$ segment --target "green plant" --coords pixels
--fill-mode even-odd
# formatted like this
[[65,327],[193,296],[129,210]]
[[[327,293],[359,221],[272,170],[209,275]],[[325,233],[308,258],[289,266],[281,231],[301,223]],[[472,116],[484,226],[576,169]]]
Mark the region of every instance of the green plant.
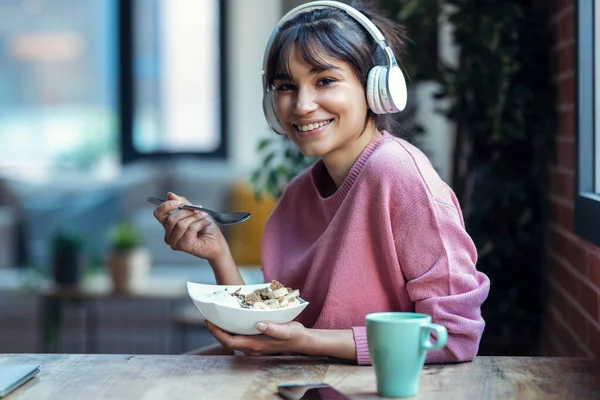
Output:
[[51,239],[52,243],[52,247],[55,252],[76,251],[82,250],[84,246],[85,241],[83,235],[77,233],[71,232],[61,231],[54,234]]
[[250,180],[258,196],[263,192],[267,192],[277,199],[280,197],[288,182],[299,173],[315,162],[315,158],[305,156],[299,151],[294,143],[286,137],[274,134],[273,132],[273,136],[261,140],[258,147],[258,152],[263,154],[262,164],[253,173]]
[[111,228],[108,235],[111,248],[116,251],[125,252],[138,248],[143,242],[143,236],[139,230],[129,223],[123,222],[115,225]]
[[399,61],[410,83],[426,80],[437,79],[439,75],[438,62],[438,21],[443,0],[376,0],[377,8],[381,10],[390,18],[404,26],[407,32],[407,38],[405,46],[405,53],[399,57]]
[[451,10],[449,18],[454,27],[454,41],[460,48],[459,66],[455,69],[445,66],[442,71],[444,92],[439,95],[451,98],[454,105],[446,112],[457,128],[452,186],[463,208],[467,229],[475,241],[479,254],[478,267],[491,279],[491,292],[481,310],[487,323],[482,343],[482,354],[536,354],[542,310],[542,285],[545,256],[547,169],[554,123],[554,95],[551,84],[551,40],[547,26],[549,19],[546,10],[531,2],[516,0],[493,1],[481,0],[446,0]]

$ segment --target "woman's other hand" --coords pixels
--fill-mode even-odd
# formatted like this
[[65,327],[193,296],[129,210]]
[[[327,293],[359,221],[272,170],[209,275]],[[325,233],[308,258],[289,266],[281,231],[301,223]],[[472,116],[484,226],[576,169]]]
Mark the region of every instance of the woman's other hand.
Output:
[[228,246],[219,228],[213,220],[205,213],[200,211],[182,210],[177,209],[182,204],[192,204],[184,197],[169,193],[167,201],[157,207],[154,212],[154,216],[163,226],[165,230],[164,242],[174,250],[182,251],[207,260],[212,261],[218,260],[224,256],[228,251]]
[[251,356],[258,356],[282,353],[306,353],[302,348],[307,344],[309,336],[308,329],[298,322],[293,321],[285,324],[278,324],[270,322],[259,322],[256,327],[265,334],[259,335],[233,335],[221,329],[215,325],[207,321],[206,323],[210,331],[220,343],[223,347],[243,352],[245,354]]
[[338,330],[310,329],[300,323],[295,321],[283,324],[279,324],[267,321],[259,322],[256,328],[264,334],[260,335],[232,335],[208,321],[206,323],[210,331],[223,347],[240,351],[247,355],[257,356],[282,353],[286,354],[290,353],[319,356],[328,356],[352,360],[356,360],[356,352],[352,329]]

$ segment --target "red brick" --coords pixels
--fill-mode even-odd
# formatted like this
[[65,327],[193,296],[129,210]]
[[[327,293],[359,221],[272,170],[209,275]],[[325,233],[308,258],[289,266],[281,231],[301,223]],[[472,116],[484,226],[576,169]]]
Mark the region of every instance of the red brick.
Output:
[[558,127],[557,136],[562,137],[568,137],[573,138],[575,129],[574,120],[574,112],[571,108],[571,110],[563,110],[558,113],[558,121],[557,125]]
[[600,257],[595,254],[590,254],[588,258],[588,276],[591,282],[596,288],[600,289]]
[[585,349],[588,346],[580,345],[579,346],[577,349],[577,352],[576,357],[589,357],[589,355]]
[[573,208],[569,207],[562,203],[559,203],[550,199],[550,221],[554,222],[566,229],[572,232],[574,231],[574,217]]
[[579,288],[576,293],[577,293],[577,299],[580,305],[585,309],[588,314],[594,321],[598,322],[599,300],[598,292],[594,289],[585,284],[579,284],[578,286]]
[[562,40],[557,46],[553,53],[554,61],[554,65],[556,78],[556,82],[558,83],[566,79],[569,76],[565,74],[574,72],[575,58],[575,50],[573,43],[569,40]]
[[551,193],[559,197],[567,199],[572,202],[574,199],[574,185],[573,178],[571,175],[560,170],[553,170],[550,174],[550,186]]
[[554,27],[555,31],[555,39],[556,43],[560,43],[566,40],[572,39],[574,36],[573,21],[574,15],[572,6],[568,11],[565,6],[558,9],[560,15]]
[[[567,61],[565,56],[563,56],[563,47],[560,47],[555,50],[553,55],[554,59],[554,68],[556,76],[557,76],[567,71],[566,65]],[[556,80],[557,84],[561,81]]]
[[575,86],[575,81],[574,76],[570,76],[558,82],[558,100],[559,104],[573,104],[574,100]]
[[576,54],[575,53],[575,47],[572,41],[569,44],[565,46],[562,50],[562,56],[564,59],[564,72],[572,72],[574,71]]
[[[548,233],[548,248],[559,256],[564,258],[565,250],[565,244],[564,239],[555,229],[550,229]],[[552,264],[553,260],[550,260]]]
[[[548,303],[556,310],[559,315],[566,315],[568,302],[566,299],[559,291],[552,287],[550,291],[550,297]],[[557,263],[550,260],[550,268],[557,268]],[[553,280],[556,282],[556,279]]]
[[565,242],[566,240],[565,258],[573,268],[579,272],[585,277],[587,276],[587,253],[583,245],[578,242],[572,240],[566,237]]
[[592,323],[588,322],[589,340],[589,348],[596,357],[600,357],[600,330],[595,327]]
[[566,142],[557,142],[556,145],[556,165],[567,168],[574,171],[574,143]]
[[566,319],[570,328],[574,331],[581,344],[584,345],[588,343],[588,322],[584,316],[577,308],[567,304],[568,314],[567,312]]
[[572,7],[570,10],[563,18],[564,23],[563,24],[563,38],[566,39],[573,39],[574,37],[574,11]]
[[556,263],[555,268],[556,268],[555,275],[556,280],[559,286],[569,293],[574,297],[578,298],[579,290],[582,285],[575,275],[566,267],[559,263]]
[[566,356],[575,356],[577,353],[578,342],[566,328],[565,321],[561,321],[556,324],[556,328],[555,333],[558,340],[563,348],[567,353],[562,355]]
[[565,40],[566,40],[565,34],[564,23],[565,15],[560,15],[554,26],[555,43],[559,44]]

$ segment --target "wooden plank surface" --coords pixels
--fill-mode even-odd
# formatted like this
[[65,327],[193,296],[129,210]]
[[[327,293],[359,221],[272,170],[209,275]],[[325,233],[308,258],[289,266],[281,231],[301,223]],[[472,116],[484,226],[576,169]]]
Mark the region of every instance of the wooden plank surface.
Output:
[[[317,382],[324,381],[355,399],[377,399],[373,367],[358,366],[325,358],[287,357],[238,357],[232,356],[94,355],[16,354],[0,354],[0,365],[24,363],[36,363],[41,365],[38,376],[19,389],[7,400],[90,399],[280,399],[276,394],[277,385],[282,382]],[[426,366],[422,374],[420,394],[415,399],[600,399],[600,359],[523,357],[479,357],[470,363]]]

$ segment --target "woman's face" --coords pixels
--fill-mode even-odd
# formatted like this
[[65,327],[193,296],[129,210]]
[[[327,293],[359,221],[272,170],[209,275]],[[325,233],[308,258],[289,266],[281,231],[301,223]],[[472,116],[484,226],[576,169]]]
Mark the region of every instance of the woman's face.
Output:
[[330,155],[344,153],[344,149],[353,149],[356,145],[356,140],[364,130],[368,107],[364,90],[349,65],[342,61],[325,56],[321,57],[330,67],[325,70],[316,70],[302,59],[296,44],[289,51],[289,68],[291,76],[276,76],[274,82],[276,111],[281,123],[290,139],[295,143],[303,154],[309,156],[321,156],[325,158]]

